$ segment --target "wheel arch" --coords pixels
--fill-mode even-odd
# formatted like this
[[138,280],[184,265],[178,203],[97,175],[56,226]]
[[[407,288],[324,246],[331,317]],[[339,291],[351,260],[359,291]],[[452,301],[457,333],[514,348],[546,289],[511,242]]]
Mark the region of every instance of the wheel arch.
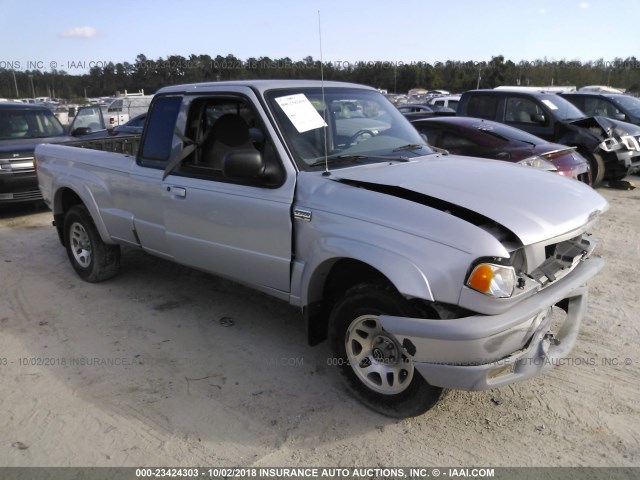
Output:
[[326,339],[327,335],[328,321],[332,306],[342,293],[354,286],[365,281],[380,280],[387,282],[403,296],[428,301],[434,300],[426,275],[412,262],[396,253],[373,247],[360,245],[358,249],[352,249],[353,255],[338,255],[327,257],[306,268],[302,281],[302,294],[301,303],[305,320],[307,325],[308,341],[312,346]]
[[105,243],[114,244],[110,237],[100,215],[95,201],[89,190],[81,192],[70,186],[61,186],[56,192],[54,197],[53,206],[54,222],[60,241],[64,247],[64,218],[69,209],[75,205],[83,205],[88,211],[99,233],[101,238]]

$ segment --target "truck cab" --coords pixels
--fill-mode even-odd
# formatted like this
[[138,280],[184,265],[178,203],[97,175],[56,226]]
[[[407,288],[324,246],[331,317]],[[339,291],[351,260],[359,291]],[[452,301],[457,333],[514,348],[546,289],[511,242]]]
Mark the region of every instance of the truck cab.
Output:
[[[103,282],[118,274],[121,247],[128,247],[239,282],[284,301],[301,312],[310,345],[329,339],[332,351],[326,365],[340,368],[348,389],[365,405],[387,416],[399,418],[421,414],[437,403],[445,387],[481,391],[534,377],[572,349],[586,311],[587,283],[604,265],[593,253],[597,243],[587,234],[608,203],[587,185],[524,166],[434,152],[403,115],[374,88],[337,82],[270,80],[208,83],[165,87],[155,95],[139,144],[130,137],[90,140],[72,145],[40,145],[36,152],[39,183],[72,267],[84,281]],[[554,328],[554,311],[560,315],[562,328]]]

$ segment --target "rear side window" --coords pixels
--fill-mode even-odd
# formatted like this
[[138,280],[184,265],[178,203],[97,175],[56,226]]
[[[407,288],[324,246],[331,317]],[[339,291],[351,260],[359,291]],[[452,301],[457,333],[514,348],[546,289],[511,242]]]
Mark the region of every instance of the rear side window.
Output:
[[603,98],[586,98],[582,110],[589,116],[605,116],[615,118],[615,115],[621,113],[612,103],[607,100]]
[[156,100],[148,117],[146,131],[141,151],[141,159],[165,162],[170,158],[174,129],[177,117],[182,101],[182,97],[161,97]]
[[121,112],[122,110],[123,105],[123,101],[121,100],[115,100],[110,104],[108,108],[108,112]]
[[477,95],[479,96],[472,96],[469,100],[467,108],[467,115],[472,117],[481,118],[492,120],[495,119],[499,101],[499,97],[495,96]]

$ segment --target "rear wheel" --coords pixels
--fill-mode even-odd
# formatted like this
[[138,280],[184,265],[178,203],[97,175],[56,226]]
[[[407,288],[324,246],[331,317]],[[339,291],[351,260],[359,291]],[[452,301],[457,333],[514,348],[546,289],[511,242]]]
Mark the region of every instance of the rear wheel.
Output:
[[64,239],[68,257],[74,269],[83,280],[90,282],[99,282],[112,277],[117,274],[120,263],[120,248],[116,245],[109,245],[103,242],[91,217],[85,207],[81,205],[74,205],[66,214],[64,218]]
[[346,384],[359,401],[375,411],[384,415],[396,418],[403,418],[419,415],[430,409],[439,400],[443,389],[428,384],[416,369],[395,337],[383,329],[379,318],[381,314],[412,316],[422,315],[420,311],[399,295],[392,286],[380,283],[363,283],[348,290],[333,308],[330,319],[330,339]]

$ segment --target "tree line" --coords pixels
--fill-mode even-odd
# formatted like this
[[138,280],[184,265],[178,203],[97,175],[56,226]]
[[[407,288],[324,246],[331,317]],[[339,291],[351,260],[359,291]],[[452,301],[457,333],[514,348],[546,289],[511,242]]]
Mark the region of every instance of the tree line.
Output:
[[355,82],[386,90],[390,93],[404,93],[413,88],[442,89],[456,93],[475,88],[493,88],[500,85],[549,86],[566,86],[607,85],[625,89],[637,95],[640,88],[640,62],[635,57],[617,58],[612,61],[598,60],[587,62],[543,59],[515,62],[506,59],[501,55],[493,57],[487,62],[465,61],[448,61],[444,63],[371,61],[362,62],[336,61],[321,62],[310,56],[296,62],[288,57],[276,59],[265,57],[240,59],[230,54],[226,56],[192,55],[188,57],[173,55],[153,60],[140,53],[134,63],[103,63],[80,75],[72,75],[63,70],[42,71],[38,70],[17,71],[0,67],[0,97],[7,98],[51,97],[80,100],[87,97],[111,96],[118,92],[136,92],[142,89],[149,95],[165,85],[211,81],[265,79],[320,79]]

